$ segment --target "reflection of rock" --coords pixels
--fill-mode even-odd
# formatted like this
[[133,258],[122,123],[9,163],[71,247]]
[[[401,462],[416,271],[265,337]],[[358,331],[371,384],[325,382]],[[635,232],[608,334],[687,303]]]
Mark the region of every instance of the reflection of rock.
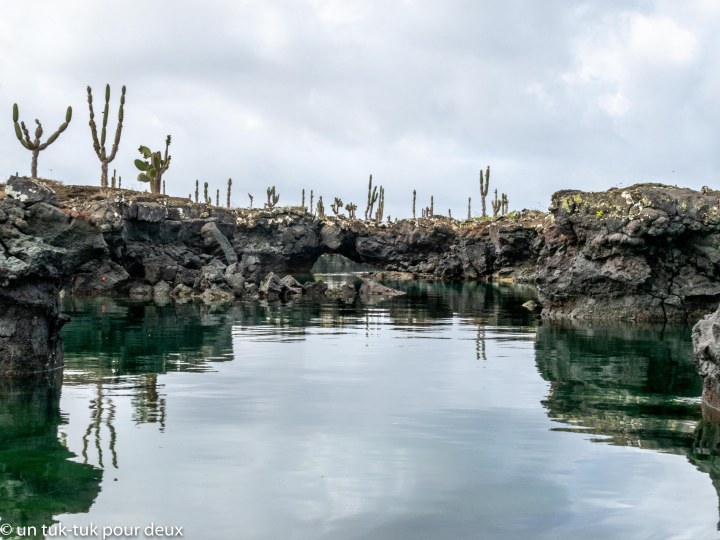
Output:
[[59,380],[54,384],[34,381],[12,382],[0,377],[0,484],[0,515],[3,523],[9,523],[15,526],[35,526],[39,531],[43,525],[51,525],[58,514],[87,512],[99,494],[102,471],[90,466],[73,461],[74,456],[58,439],[58,427],[62,422],[59,406]]

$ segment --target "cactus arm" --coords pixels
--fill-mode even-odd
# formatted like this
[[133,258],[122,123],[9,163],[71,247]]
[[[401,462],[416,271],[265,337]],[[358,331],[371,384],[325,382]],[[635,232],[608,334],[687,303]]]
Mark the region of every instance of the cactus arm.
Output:
[[28,129],[23,120],[23,122],[20,123],[26,144],[24,144],[25,147],[33,151],[34,147],[34,146]]
[[89,124],[93,141],[93,149],[95,150],[96,154],[101,161],[105,159],[104,150],[100,144],[97,134],[97,126],[95,122],[95,119],[93,103],[92,91],[90,86],[88,85],[87,90],[90,120],[89,119]]
[[106,138],[106,131],[109,113],[109,107],[110,89],[109,84],[106,84],[105,97],[105,103],[103,113],[102,123],[102,127],[100,139],[100,144],[104,149]]
[[118,115],[118,123],[115,134],[113,144],[110,155],[108,158],[108,162],[113,161],[115,157],[118,150],[120,140],[123,127],[124,113],[125,96],[126,92],[126,87],[123,85],[121,93],[120,105]]
[[[44,150],[58,138],[60,134],[64,132],[67,128],[71,119],[72,110],[69,106],[66,115],[66,121],[62,123],[59,127],[46,141],[46,142],[38,146],[38,150]],[[40,130],[42,133],[42,128],[40,125]]]

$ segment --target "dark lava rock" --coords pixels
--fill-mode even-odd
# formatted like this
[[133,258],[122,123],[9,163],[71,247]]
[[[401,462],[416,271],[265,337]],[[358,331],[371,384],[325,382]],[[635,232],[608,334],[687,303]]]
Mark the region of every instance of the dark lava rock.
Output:
[[12,176],[7,182],[5,189],[6,195],[23,203],[28,206],[40,202],[54,205],[58,205],[58,200],[55,191],[38,181],[25,177]]
[[720,409],[720,309],[702,319],[693,327],[692,336],[696,364],[703,381],[703,398],[705,402],[715,408]]
[[385,286],[375,281],[369,280],[364,280],[359,289],[359,295],[362,297],[373,296],[392,297],[406,294],[404,292]]
[[663,320],[692,320],[715,308],[720,299],[720,193],[711,191],[703,193],[688,189],[652,184],[641,184],[626,188],[616,188],[598,194],[564,190],[553,195],[551,209],[555,225],[548,227],[537,265],[537,282],[544,318]]

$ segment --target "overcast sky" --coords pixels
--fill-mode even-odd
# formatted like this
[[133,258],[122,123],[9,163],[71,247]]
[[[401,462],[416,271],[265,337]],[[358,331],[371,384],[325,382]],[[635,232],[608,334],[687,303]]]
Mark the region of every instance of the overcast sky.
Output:
[[158,149],[168,133],[173,136],[171,169],[165,174],[169,193],[187,197],[196,178],[224,191],[228,176],[233,178],[233,205],[247,205],[248,191],[261,201],[269,184],[278,187],[281,204],[298,204],[302,187],[323,195],[327,208],[335,195],[364,207],[369,173],[386,188],[386,214],[409,215],[413,188],[418,190],[418,208],[435,195],[435,212],[465,216],[468,196],[473,197],[473,215],[479,212],[478,169],[491,165],[491,187],[507,193],[511,208],[547,208],[551,192],[564,188],[595,189],[651,181],[691,186],[716,185],[720,166],[720,3],[716,0],[542,0],[384,0],[215,0],[191,1],[125,0],[121,2],[26,0],[4,3],[0,16],[0,116],[1,174],[29,173],[30,155],[15,138],[11,120],[12,102],[18,102],[23,120],[41,119],[48,134],[62,122],[67,105],[73,105],[75,115],[67,131],[39,157],[39,174],[72,183],[99,184],[100,164],[92,150],[85,88],[89,83],[96,91],[96,107],[106,82],[112,84],[111,125],[114,132],[120,85],[128,85],[121,150],[110,167],[123,176],[124,187],[139,186],[133,164],[140,143]]

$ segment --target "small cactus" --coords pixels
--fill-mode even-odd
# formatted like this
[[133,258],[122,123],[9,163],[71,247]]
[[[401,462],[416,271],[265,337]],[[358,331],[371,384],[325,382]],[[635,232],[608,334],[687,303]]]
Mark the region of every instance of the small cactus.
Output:
[[325,217],[325,210],[322,198],[322,196],[321,195],[318,199],[317,208],[317,216],[321,219]]
[[467,220],[471,220],[471,197],[468,197],[468,205]]
[[431,196],[431,198],[429,210],[429,217],[432,217],[434,214],[434,196]]
[[305,203],[305,190],[303,187],[302,192],[301,205],[304,211],[306,210]]
[[501,201],[501,215],[504,216],[508,213],[508,199],[506,194],[502,192]]
[[114,168],[113,173],[111,180],[111,188],[114,189],[117,187],[116,168],[115,170]]
[[413,219],[417,218],[416,217],[416,190],[413,190],[412,207],[412,211]]
[[276,205],[279,200],[279,194],[276,194],[276,190],[275,186],[267,187],[267,203],[264,205],[269,209],[273,209]]
[[502,204],[501,200],[498,200],[497,193],[497,189],[495,189],[494,192],[494,199],[491,203],[493,211],[493,218],[496,218],[501,209]]
[[67,107],[65,120],[53,134],[43,143],[39,142],[44,132],[42,126],[38,119],[34,120],[37,126],[32,140],[28,129],[23,121],[18,122],[19,118],[19,111],[17,103],[13,104],[13,122],[16,136],[21,145],[32,152],[31,171],[31,177],[34,179],[38,178],[37,171],[37,164],[39,152],[44,150],[58,138],[60,134],[66,130],[72,118],[72,107]]
[[209,195],[208,190],[209,187],[208,182],[204,182],[204,200],[205,204],[209,205],[210,203],[210,199]]
[[229,209],[231,206],[231,197],[232,179],[228,177],[227,188],[227,208]]
[[314,207],[313,203],[314,199],[314,195],[313,190],[311,190],[310,195],[310,202],[309,206],[311,213],[314,213]]
[[169,153],[169,146],[171,143],[171,137],[169,134],[166,139],[165,156],[163,158],[160,151],[152,152],[147,146],[140,146],[138,150],[142,155],[144,159],[136,159],[134,162],[136,167],[141,171],[137,177],[138,181],[149,183],[151,192],[155,194],[159,194],[162,184],[162,176],[169,167],[171,160]]
[[195,188],[195,203],[199,203],[199,181],[200,180],[196,179]]
[[249,207],[251,210],[253,207],[253,200],[254,198],[252,194],[248,193],[249,201],[250,202]]
[[334,201],[331,205],[331,208],[334,214],[334,215],[338,216],[340,211],[343,207],[343,202],[340,198],[336,197],[335,196]]
[[218,188],[216,191],[216,206],[218,207],[220,206],[219,201],[220,203],[219,195],[220,197],[220,191]]

